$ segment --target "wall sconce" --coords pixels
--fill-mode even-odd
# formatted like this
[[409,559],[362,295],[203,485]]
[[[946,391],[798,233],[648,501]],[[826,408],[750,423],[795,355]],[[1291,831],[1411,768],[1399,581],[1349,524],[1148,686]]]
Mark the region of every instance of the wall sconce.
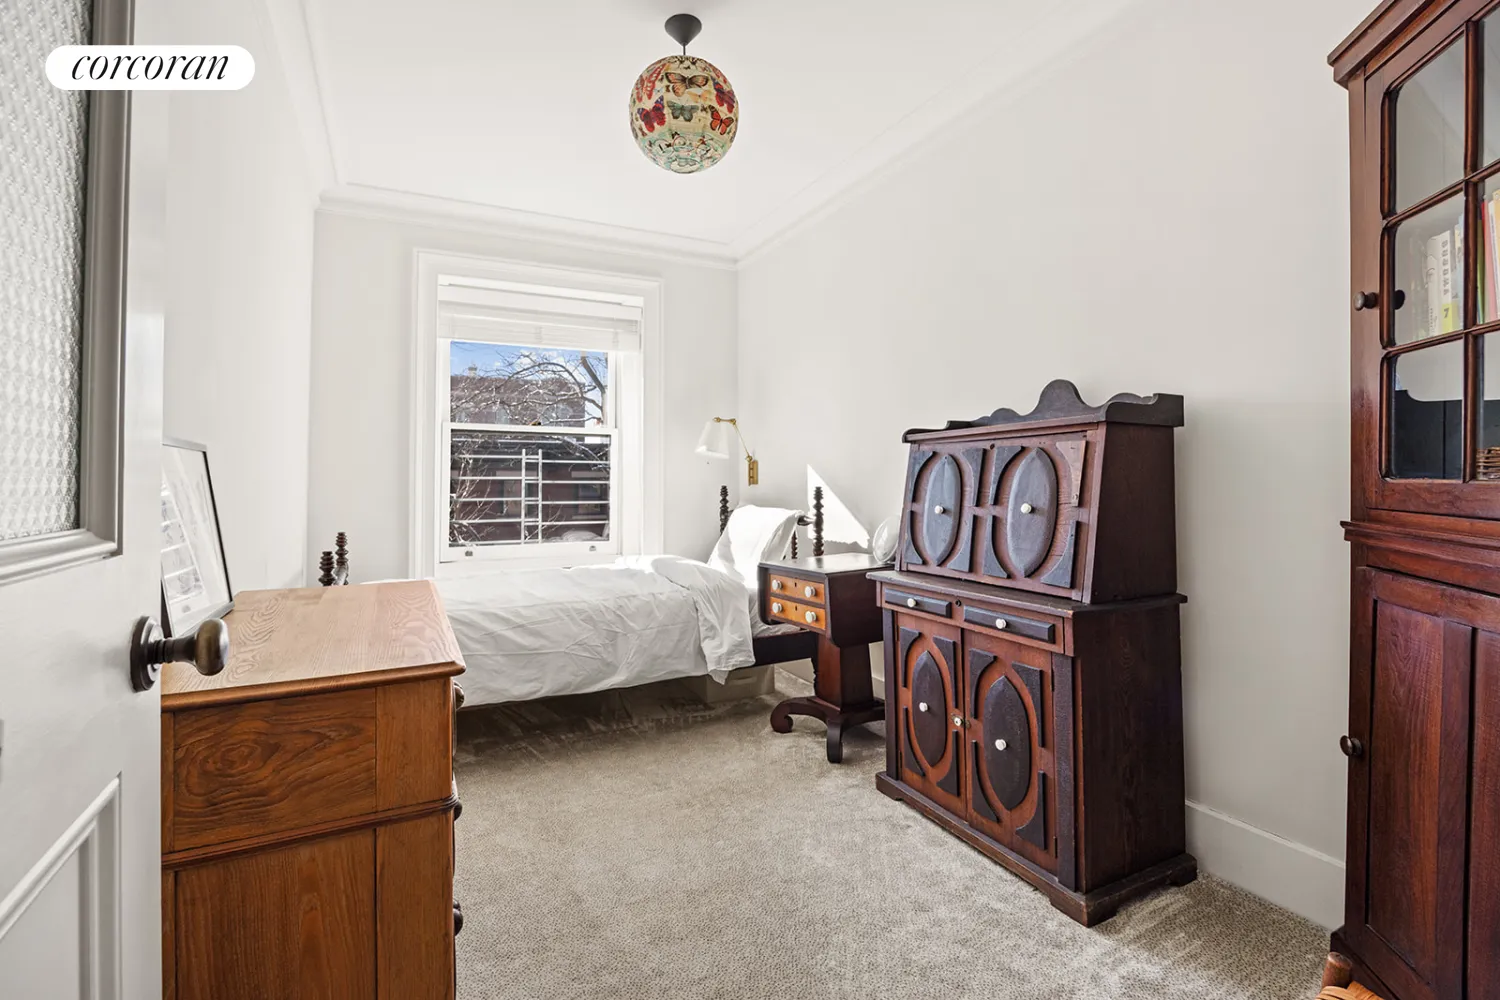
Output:
[[706,423],[695,452],[709,457],[728,459],[733,449],[733,438],[730,433],[730,426],[734,427],[734,435],[738,436],[740,445],[744,451],[747,462],[747,484],[753,486],[758,484],[758,461],[749,451],[740,432],[735,418],[724,418],[715,416]]

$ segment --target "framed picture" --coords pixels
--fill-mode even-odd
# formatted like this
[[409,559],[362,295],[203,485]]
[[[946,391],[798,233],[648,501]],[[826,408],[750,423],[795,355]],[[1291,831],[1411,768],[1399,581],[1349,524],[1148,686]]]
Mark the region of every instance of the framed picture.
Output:
[[222,616],[232,608],[232,595],[205,447],[185,441],[169,440],[163,442],[163,473],[161,493],[161,528],[162,627],[167,636],[187,634],[208,618]]

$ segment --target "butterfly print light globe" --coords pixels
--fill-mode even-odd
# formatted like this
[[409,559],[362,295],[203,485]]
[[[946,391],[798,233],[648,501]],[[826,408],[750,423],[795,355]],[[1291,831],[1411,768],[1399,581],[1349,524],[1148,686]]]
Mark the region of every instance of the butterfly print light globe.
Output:
[[632,90],[630,100],[630,126],[640,148],[659,167],[677,173],[695,173],[719,163],[734,141],[740,116],[737,98],[727,79],[715,66],[698,57],[674,54],[652,63],[639,77]]

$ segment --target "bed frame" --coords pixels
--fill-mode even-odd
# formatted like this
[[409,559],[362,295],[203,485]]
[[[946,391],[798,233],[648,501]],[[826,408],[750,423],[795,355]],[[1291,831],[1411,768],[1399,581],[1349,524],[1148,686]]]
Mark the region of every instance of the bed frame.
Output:
[[[791,634],[763,636],[754,640],[755,666],[814,658],[817,650],[817,637],[814,632],[801,631]],[[335,550],[324,550],[320,555],[318,583],[322,586],[348,585],[349,580],[348,541],[346,532],[338,532]],[[812,556],[824,555],[824,530],[823,487],[815,486],[813,490],[813,511],[811,516],[799,516],[797,526],[811,528]],[[719,490],[719,522],[721,535],[726,528],[731,512],[728,486],[724,485]],[[791,545],[792,558],[798,557],[798,533],[794,529]]]

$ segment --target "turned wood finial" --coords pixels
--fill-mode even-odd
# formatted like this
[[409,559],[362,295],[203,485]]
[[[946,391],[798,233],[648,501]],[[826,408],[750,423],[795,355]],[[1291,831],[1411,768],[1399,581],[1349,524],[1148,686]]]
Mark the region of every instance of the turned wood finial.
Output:
[[794,528],[791,539],[791,543],[790,554],[792,559],[798,558],[798,535],[796,529]]
[[726,528],[730,515],[729,498],[729,493],[727,485],[721,485],[719,493],[719,517],[720,529],[721,535]]
[[334,584],[333,570],[334,566],[334,555],[332,551],[324,550],[321,554],[319,563],[320,573],[318,580],[319,586],[329,587]]
[[822,486],[815,486],[813,490],[813,556],[818,557],[824,556],[824,522],[823,501],[824,492]]
[[349,581],[349,564],[348,559],[347,536],[346,532],[337,532],[336,539],[335,560],[333,570],[334,581],[339,585],[347,585]]

